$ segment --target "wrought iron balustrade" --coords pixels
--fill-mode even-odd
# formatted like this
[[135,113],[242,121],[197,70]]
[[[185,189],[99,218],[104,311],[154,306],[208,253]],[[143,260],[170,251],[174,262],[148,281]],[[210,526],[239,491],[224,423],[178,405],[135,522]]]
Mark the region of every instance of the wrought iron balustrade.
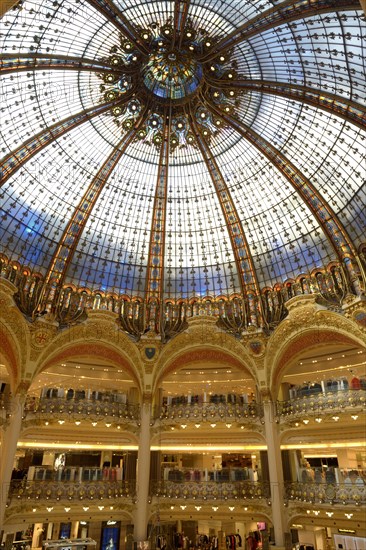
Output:
[[333,413],[345,410],[359,410],[361,411],[366,410],[366,390],[360,389],[347,389],[347,390],[323,392],[311,395],[298,397],[285,401],[277,401],[277,414],[282,420],[286,417],[297,417],[306,414],[315,416],[320,415],[324,416],[324,413]]
[[62,419],[69,418],[73,420],[79,420],[86,419],[91,421],[100,419],[113,418],[119,421],[128,421],[138,422],[140,418],[140,410],[139,405],[133,404],[126,404],[115,402],[105,402],[86,399],[78,399],[69,400],[57,398],[40,398],[40,399],[29,397],[26,401],[24,410],[24,414],[27,419],[32,417],[45,419],[49,415],[56,419]]
[[227,481],[221,482],[208,481],[192,482],[156,481],[151,483],[150,490],[151,497],[159,497],[171,499],[186,499],[198,501],[235,500],[270,499],[270,482],[264,482],[238,481],[231,482]]
[[285,482],[285,498],[289,501],[301,501],[309,503],[322,503],[350,505],[366,505],[366,484],[349,483],[351,484],[342,483],[338,484],[334,483],[313,483]]
[[245,423],[245,421],[257,421],[263,417],[263,406],[258,403],[246,403],[242,404],[230,403],[212,403],[204,402],[200,404],[199,403],[166,405],[161,407],[159,411],[159,417],[162,422],[170,423],[172,421],[176,421],[187,420],[195,422],[231,422]]
[[9,498],[10,501],[18,500],[38,500],[61,501],[115,499],[130,498],[134,497],[136,493],[135,482],[119,481],[104,481],[106,480],[87,482],[57,481],[39,481],[13,480],[10,485]]
[[240,339],[243,332],[261,328],[268,334],[272,330],[287,316],[286,302],[295,296],[308,295],[315,295],[318,302],[329,309],[341,312],[345,297],[358,297],[365,294],[366,282],[364,278],[365,259],[362,253],[358,260],[361,267],[351,277],[342,263],[332,263],[316,270],[311,274],[299,274],[296,278],[278,282],[271,288],[266,287],[260,290],[260,295],[242,296],[211,297],[171,300],[164,300],[154,303],[132,296],[128,297],[98,290],[78,289],[66,285],[58,286],[57,282],[47,283],[40,274],[33,274],[30,268],[9,260],[5,255],[0,255],[0,276],[8,280],[16,286],[18,290],[14,297],[19,308],[29,321],[34,322],[41,316],[45,316],[51,321],[57,321],[60,328],[85,321],[89,310],[103,310],[116,313],[121,329],[136,341],[147,331],[154,331],[161,336],[163,343],[187,328],[189,318],[204,316],[216,317],[219,327]]

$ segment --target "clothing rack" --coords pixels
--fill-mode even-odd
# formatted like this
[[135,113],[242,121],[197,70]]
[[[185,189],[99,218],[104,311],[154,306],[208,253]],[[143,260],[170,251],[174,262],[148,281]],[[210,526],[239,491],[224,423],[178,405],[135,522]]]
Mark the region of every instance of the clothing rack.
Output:
[[226,536],[226,546],[227,550],[236,550],[236,549],[241,547],[242,545],[242,539],[240,535],[241,534],[235,533],[237,534],[230,534]]

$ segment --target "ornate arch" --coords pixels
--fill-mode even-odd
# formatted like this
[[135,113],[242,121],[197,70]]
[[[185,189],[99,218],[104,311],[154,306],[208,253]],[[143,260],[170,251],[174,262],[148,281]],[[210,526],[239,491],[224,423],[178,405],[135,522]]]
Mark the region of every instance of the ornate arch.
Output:
[[93,314],[87,322],[69,329],[57,335],[42,352],[37,361],[35,376],[56,363],[64,362],[72,357],[91,356],[106,359],[117,367],[126,369],[136,383],[141,392],[143,372],[141,361],[136,347],[126,335],[118,329],[113,319],[105,312],[99,312]]
[[155,391],[163,378],[171,372],[181,368],[188,363],[207,361],[223,362],[248,373],[258,386],[258,378],[254,360],[249,354],[247,350],[239,341],[228,335],[220,332],[213,326],[206,324],[202,333],[202,327],[196,326],[190,327],[189,332],[182,333],[166,345],[160,357],[158,370],[154,372],[153,381],[153,391]]
[[273,396],[277,395],[279,384],[288,365],[305,350],[311,350],[323,345],[339,344],[366,347],[366,333],[352,320],[345,317],[341,314],[320,308],[314,301],[309,300],[290,312],[289,317],[281,323],[268,342],[265,364],[267,382]]
[[12,390],[14,390],[20,378],[20,369],[21,371],[19,356],[15,340],[8,326],[4,323],[0,321],[0,333],[1,351],[1,355],[4,359],[6,369],[10,376],[10,383]]
[[29,346],[29,327],[25,320],[15,305],[12,298],[15,288],[12,284],[7,281],[2,280],[2,287],[0,293],[0,308],[1,312],[0,329],[0,334],[1,352],[6,362],[6,366],[10,372],[12,390],[14,391],[21,379],[27,361]]

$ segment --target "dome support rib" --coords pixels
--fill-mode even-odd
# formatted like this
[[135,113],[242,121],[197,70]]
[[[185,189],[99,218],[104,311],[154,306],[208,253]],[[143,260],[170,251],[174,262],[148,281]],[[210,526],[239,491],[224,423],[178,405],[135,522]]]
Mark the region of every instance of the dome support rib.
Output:
[[174,7],[174,24],[173,33],[174,31],[173,40],[173,46],[177,43],[178,38],[178,48],[181,48],[183,33],[186,23],[190,4],[190,0],[175,0]]
[[356,280],[357,276],[357,269],[353,260],[358,264],[358,260],[357,251],[352,241],[345,228],[331,208],[312,184],[292,162],[276,148],[251,128],[219,110],[214,104],[210,103],[210,108],[228,124],[237,131],[240,135],[251,143],[282,173],[309,208],[326,235],[336,255],[346,266],[352,281]]
[[170,115],[168,122],[167,117],[168,112],[167,108],[162,118],[164,119],[162,132],[163,136],[160,150],[157,179],[154,201],[147,267],[147,274],[145,288],[145,296],[147,301],[155,297],[161,306],[163,300],[164,280],[164,258],[165,236],[166,214],[167,191],[170,147],[169,138],[170,133],[169,129],[170,121]]
[[135,137],[140,127],[144,122],[146,118],[146,108],[134,128],[133,128],[126,133],[105,161],[91,182],[76,208],[64,231],[50,262],[44,280],[47,285],[53,278],[57,283],[59,293],[66,277],[67,272],[88,219],[101,193],[111,174],[124,153]]
[[[193,114],[189,112],[189,120],[191,128],[205,163],[217,194],[230,237],[240,281],[241,291],[244,296],[248,298],[252,323],[257,323],[257,313],[256,308],[260,308],[260,287],[256,275],[253,261],[243,227],[230,192],[225,182],[224,178],[212,153],[201,135],[194,118]],[[255,296],[259,300],[255,305]]]
[[312,0],[285,0],[284,2],[269,9],[241,25],[231,33],[221,40],[219,40],[211,50],[201,58],[201,61],[206,62],[243,41],[277,26],[289,23],[300,18],[301,19],[322,13],[326,13],[330,11],[342,11],[359,10],[361,7],[358,1],[352,0],[324,0],[315,2]]
[[23,71],[46,70],[66,70],[89,71],[103,73],[121,73],[114,68],[108,66],[105,62],[91,59],[75,57],[70,57],[61,55],[43,54],[32,54],[28,53],[22,54],[2,54],[0,57],[0,75]]
[[142,41],[138,33],[131,23],[127,19],[118,7],[110,0],[87,0],[88,3],[101,13],[129,40],[130,40],[139,51],[144,54],[148,54],[148,49]]
[[[121,104],[121,100],[119,99],[88,108],[76,114],[66,118],[43,130],[26,141],[13,151],[4,157],[0,164],[0,168],[1,182],[0,187],[24,165],[28,161],[45,147],[49,145],[63,135],[73,129],[89,120],[106,112],[115,106]],[[129,97],[125,96],[124,101],[131,97],[135,91],[131,90]]]
[[266,94],[284,97],[310,105],[331,113],[351,123],[364,130],[366,129],[366,108],[360,104],[342,97],[330,93],[305,86],[288,83],[264,80],[239,80],[233,81],[215,80],[207,78],[207,82],[218,89],[232,89],[251,90]]

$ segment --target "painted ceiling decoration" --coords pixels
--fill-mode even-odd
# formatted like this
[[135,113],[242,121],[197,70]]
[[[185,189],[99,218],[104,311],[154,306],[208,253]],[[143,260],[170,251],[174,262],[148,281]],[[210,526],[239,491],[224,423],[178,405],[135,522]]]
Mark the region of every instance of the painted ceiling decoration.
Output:
[[43,314],[53,315],[61,327],[86,319],[88,308],[106,308],[118,313],[119,326],[137,340],[150,329],[166,341],[187,327],[187,318],[201,313],[218,317],[218,325],[236,336],[254,327],[270,332],[286,315],[286,300],[298,294],[317,293],[323,302],[339,308],[347,295],[359,296],[365,292],[365,169],[366,92],[364,43],[365,17],[358,0],[212,0],[137,1],[118,0],[22,0],[1,19],[2,49],[0,71],[3,93],[1,112],[1,273],[17,285],[16,304],[31,321]]

